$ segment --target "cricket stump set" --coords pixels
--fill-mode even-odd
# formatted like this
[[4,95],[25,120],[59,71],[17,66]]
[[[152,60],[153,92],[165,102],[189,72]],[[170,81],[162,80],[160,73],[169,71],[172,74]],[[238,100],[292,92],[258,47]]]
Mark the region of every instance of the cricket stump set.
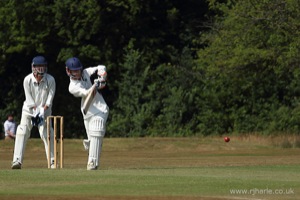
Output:
[[[48,164],[48,168],[51,168],[51,155],[50,150],[52,145],[53,145],[54,153],[54,168],[58,168],[57,157],[58,157],[58,153],[57,146],[58,138],[59,136],[60,149],[59,147],[60,155],[60,163],[59,161],[60,168],[63,168],[64,164],[64,142],[63,140],[64,120],[63,116],[48,116],[47,119],[47,131],[48,151],[48,159],[47,157]],[[54,134],[53,141],[51,141],[51,121],[53,121],[53,130]],[[59,126],[59,132],[58,129],[58,124]]]

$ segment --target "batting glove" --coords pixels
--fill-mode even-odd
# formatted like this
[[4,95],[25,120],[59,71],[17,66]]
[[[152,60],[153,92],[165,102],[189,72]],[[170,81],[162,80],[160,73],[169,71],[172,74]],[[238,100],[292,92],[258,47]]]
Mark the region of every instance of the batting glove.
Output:
[[98,77],[100,78],[94,80],[94,84],[96,84],[96,88],[99,89],[103,89],[106,85],[106,80],[102,78]]
[[98,65],[97,68],[97,73],[98,77],[104,79],[106,82],[107,76],[106,67],[103,65]]

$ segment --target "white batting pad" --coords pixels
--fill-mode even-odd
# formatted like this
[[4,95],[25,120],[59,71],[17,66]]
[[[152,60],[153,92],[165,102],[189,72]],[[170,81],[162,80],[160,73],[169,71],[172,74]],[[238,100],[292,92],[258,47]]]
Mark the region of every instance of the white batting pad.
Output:
[[88,163],[92,162],[97,166],[99,166],[99,161],[102,148],[102,143],[103,137],[98,137],[92,136],[90,137],[90,141],[89,154]]
[[89,122],[88,135],[93,136],[100,137],[104,137],[105,133],[105,128],[104,121],[101,117],[97,116],[93,117],[92,118]]

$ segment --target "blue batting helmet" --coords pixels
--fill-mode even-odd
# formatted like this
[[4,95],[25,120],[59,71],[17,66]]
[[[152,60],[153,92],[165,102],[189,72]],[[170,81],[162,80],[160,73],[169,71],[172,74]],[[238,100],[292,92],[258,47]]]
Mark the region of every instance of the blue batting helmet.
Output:
[[81,63],[79,59],[75,57],[73,57],[68,59],[67,58],[66,64],[65,62],[67,68],[70,70],[81,70],[83,68]]

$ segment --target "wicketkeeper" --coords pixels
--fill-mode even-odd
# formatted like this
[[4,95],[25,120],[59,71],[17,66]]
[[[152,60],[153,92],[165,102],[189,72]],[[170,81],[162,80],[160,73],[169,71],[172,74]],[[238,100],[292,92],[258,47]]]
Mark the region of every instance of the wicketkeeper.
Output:
[[[15,142],[13,160],[12,165],[12,169],[20,169],[23,162],[23,156],[28,138],[30,137],[31,131],[33,126],[37,126],[39,131],[40,136],[44,143],[46,154],[47,159],[50,152],[51,158],[51,168],[54,168],[54,159],[53,144],[49,153],[48,151],[47,134],[47,127],[46,118],[52,114],[52,103],[55,95],[56,85],[55,79],[51,75],[47,73],[47,67],[48,65],[46,59],[42,56],[35,56],[32,61],[32,73],[31,73],[25,77],[23,83],[25,95],[25,100],[23,104],[21,120],[20,124],[17,128]],[[53,130],[51,126],[51,136],[53,142]]]
[[[70,77],[69,92],[75,96],[81,98],[81,109],[84,121],[84,123],[88,139],[83,141],[84,148],[89,151],[88,158],[87,166],[87,170],[96,170],[100,165],[100,158],[102,147],[103,137],[105,136],[106,128],[106,123],[109,112],[109,108],[106,103],[102,95],[99,90],[103,89],[106,85],[107,74],[105,66],[101,65],[84,69],[79,59],[75,57],[71,57],[66,62],[66,71],[69,77]],[[86,112],[84,112],[84,103],[89,93],[92,89],[94,84],[96,85],[96,89],[94,92],[94,96]]]

